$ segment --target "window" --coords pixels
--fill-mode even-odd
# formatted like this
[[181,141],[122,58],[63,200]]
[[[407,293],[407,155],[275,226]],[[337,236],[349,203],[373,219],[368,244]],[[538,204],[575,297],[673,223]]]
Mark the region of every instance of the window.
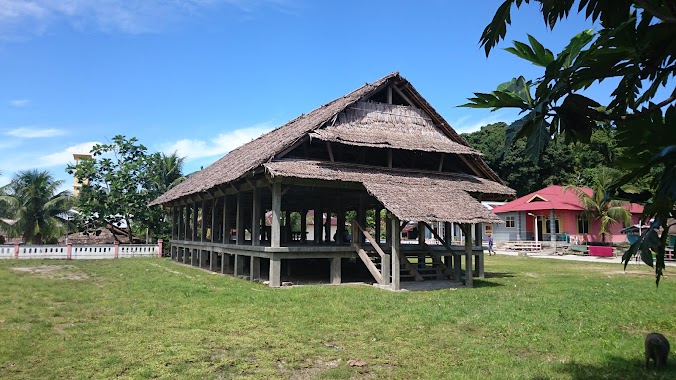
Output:
[[515,228],[515,216],[506,216],[505,223],[506,221],[506,228]]
[[577,232],[580,233],[589,233],[589,221],[587,216],[583,214],[579,214],[577,218]]
[[[559,218],[555,218],[554,221],[555,225],[555,229],[554,233],[560,233],[560,220]],[[546,225],[545,228],[546,233],[552,233],[551,230],[550,220],[548,217],[545,222]]]

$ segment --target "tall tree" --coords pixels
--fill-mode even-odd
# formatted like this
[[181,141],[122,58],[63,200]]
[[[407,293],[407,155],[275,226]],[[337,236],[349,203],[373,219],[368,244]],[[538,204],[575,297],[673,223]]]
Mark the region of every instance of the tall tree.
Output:
[[628,202],[617,200],[612,200],[607,197],[605,191],[614,180],[612,169],[603,168],[596,180],[595,186],[592,187],[592,195],[587,194],[581,187],[569,185],[564,187],[564,191],[573,191],[583,205],[585,215],[587,216],[588,220],[596,220],[600,221],[600,228],[599,233],[604,243],[610,234],[610,226],[618,223],[622,223],[626,226],[630,225],[632,220]]
[[[533,80],[519,77],[501,85],[491,93],[476,93],[465,106],[496,109],[509,107],[521,110],[523,116],[508,127],[507,146],[522,137],[526,139],[526,153],[534,160],[543,152],[553,136],[563,135],[570,140],[588,143],[594,131],[607,122],[616,130],[616,145],[626,151],[612,166],[629,172],[607,188],[609,196],[645,203],[644,221],[654,219],[653,226],[623,256],[625,267],[633,255],[639,254],[645,263],[655,268],[657,285],[662,275],[667,234],[657,235],[659,227],[665,228],[669,217],[675,217],[676,187],[676,93],[673,82],[676,71],[676,6],[673,0],[620,0],[612,1],[590,0],[571,1],[548,0],[506,0],[498,9],[492,21],[484,30],[481,41],[487,55],[506,34],[507,25],[511,23],[511,10],[530,3],[538,3],[545,24],[552,29],[574,9],[601,25],[600,31],[585,30],[573,37],[568,45],[556,56],[530,35],[528,43],[516,42],[507,51],[544,69],[543,75]],[[596,83],[611,78],[617,78],[617,86],[609,96],[610,101],[605,106],[583,94],[584,90]],[[649,180],[650,188],[638,194],[623,191],[623,185]],[[657,258],[654,264],[651,252],[655,250]]]
[[146,148],[133,137],[128,139],[124,136],[118,135],[113,138],[111,144],[96,144],[91,151],[93,158],[81,160],[76,166],[69,165],[66,170],[75,176],[84,184],[77,199],[77,204],[86,225],[93,226],[97,228],[109,228],[110,224],[125,228],[129,242],[133,241],[133,234],[134,224],[146,225],[152,216],[147,205],[153,198],[151,191],[155,183],[152,176],[152,162]]
[[13,236],[21,236],[25,243],[39,244],[56,241],[65,232],[64,223],[64,216],[69,211],[72,204],[72,197],[68,191],[58,191],[64,181],[54,179],[48,171],[27,170],[18,172],[10,183],[0,189],[0,202],[4,203],[6,211],[11,218],[15,220],[14,225],[4,224],[3,228]]

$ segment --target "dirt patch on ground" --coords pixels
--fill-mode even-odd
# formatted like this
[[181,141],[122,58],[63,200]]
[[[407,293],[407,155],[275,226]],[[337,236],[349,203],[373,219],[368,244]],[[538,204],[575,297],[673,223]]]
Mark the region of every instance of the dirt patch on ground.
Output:
[[61,279],[79,281],[90,278],[88,275],[80,271],[76,266],[70,265],[39,265],[41,266],[25,267],[18,267],[10,268],[13,270],[30,274],[36,277],[51,279]]
[[609,271],[605,272],[605,274],[610,275],[626,275],[635,276],[654,277],[656,273],[649,271],[634,271],[630,270],[626,271],[621,270],[617,270],[615,271]]

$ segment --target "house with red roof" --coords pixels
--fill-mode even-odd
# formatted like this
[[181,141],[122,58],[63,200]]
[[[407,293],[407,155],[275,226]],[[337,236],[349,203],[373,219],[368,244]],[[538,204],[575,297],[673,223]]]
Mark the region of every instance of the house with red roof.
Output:
[[[599,220],[588,220],[584,214],[584,207],[573,190],[566,191],[564,186],[553,185],[514,200],[505,204],[494,207],[491,211],[500,217],[505,223],[492,225],[493,237],[496,242],[502,241],[527,240],[550,241],[553,232],[560,241],[564,238],[564,233],[570,235],[570,241],[580,243],[601,241]],[[619,231],[625,227],[620,222],[610,226],[611,237],[605,241],[620,242],[626,241],[626,237]],[[638,223],[644,207],[637,204],[628,204],[629,209],[632,215],[632,224]],[[582,188],[587,194],[592,195],[592,190],[588,188]]]

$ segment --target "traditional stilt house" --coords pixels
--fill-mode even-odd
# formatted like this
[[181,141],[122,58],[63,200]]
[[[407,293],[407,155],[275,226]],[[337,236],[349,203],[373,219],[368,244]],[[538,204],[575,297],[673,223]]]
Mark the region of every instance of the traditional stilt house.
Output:
[[[280,287],[283,278],[295,272],[310,258],[319,272],[325,270],[331,283],[340,283],[343,277],[362,270],[375,282],[399,290],[401,280],[454,279],[472,287],[473,276],[483,276],[483,252],[480,239],[482,224],[502,221],[480,204],[480,200],[503,200],[515,195],[481,159],[481,154],[469,146],[413,87],[409,82],[397,73],[392,73],[295,119],[280,127],[236,149],[152,202],[171,208],[173,217],[171,257],[177,261],[256,280],[267,277],[270,287]],[[422,232],[417,244],[400,244],[400,229],[409,221],[418,222],[419,231],[430,230],[437,244],[429,243]],[[310,242],[305,233],[291,233],[291,218],[295,212],[300,220],[300,231],[306,231],[308,209],[314,211],[314,239]],[[464,233],[464,246],[450,245],[451,223],[459,223]],[[367,210],[374,210],[375,231],[365,230]],[[350,226],[352,233],[345,233],[347,211],[357,213]],[[337,216],[338,231],[330,236],[331,215]]]

